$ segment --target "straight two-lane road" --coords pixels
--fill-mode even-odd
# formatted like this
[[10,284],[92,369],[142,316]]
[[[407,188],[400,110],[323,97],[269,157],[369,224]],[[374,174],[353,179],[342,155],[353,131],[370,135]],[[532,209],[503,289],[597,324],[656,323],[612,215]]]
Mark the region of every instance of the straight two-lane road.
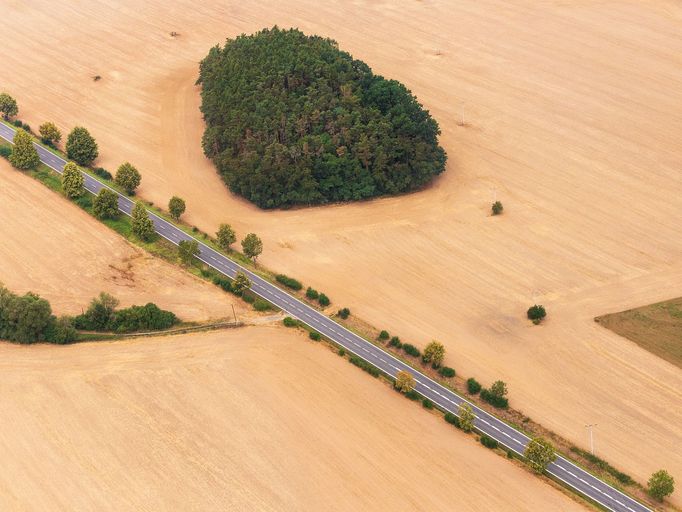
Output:
[[[395,377],[398,371],[404,370],[410,372],[416,379],[416,390],[443,410],[457,414],[459,405],[466,400],[399,360],[380,348],[351,332],[318,311],[197,240],[200,248],[199,259],[230,278],[240,271],[248,275],[252,282],[252,291],[319,332],[347,350],[375,366],[390,377]],[[575,490],[614,512],[652,512],[648,508],[560,456],[547,468],[550,474]],[[476,416],[475,424],[476,428],[521,456],[530,439],[524,434],[485,411],[471,404]],[[183,240],[192,240],[193,238],[171,223],[149,211],[157,233],[176,245]],[[42,162],[60,174],[66,161],[39,145],[35,145]],[[96,195],[103,187],[110,188],[84,173],[86,190]],[[123,213],[130,215],[135,202],[119,193],[119,208]],[[12,142],[15,130],[0,122],[0,137]]]

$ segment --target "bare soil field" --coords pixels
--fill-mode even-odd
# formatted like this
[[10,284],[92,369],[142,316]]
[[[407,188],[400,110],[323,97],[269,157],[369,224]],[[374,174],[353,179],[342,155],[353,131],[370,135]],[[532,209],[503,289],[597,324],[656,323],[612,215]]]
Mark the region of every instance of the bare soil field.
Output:
[[[676,367],[594,323],[593,317],[681,295],[682,279],[679,213],[682,209],[682,6],[676,1],[429,0],[420,2],[295,0],[176,2],[117,0],[84,3],[39,1],[6,3],[2,35],[4,69],[0,85],[19,99],[23,118],[33,125],[50,118],[66,129],[84,123],[100,142],[103,164],[110,169],[129,159],[144,173],[141,195],[162,205],[176,192],[188,201],[187,219],[210,233],[220,222],[231,221],[241,235],[254,230],[265,240],[263,263],[328,293],[337,308],[346,306],[372,323],[420,345],[435,337],[449,348],[447,362],[464,375],[473,375],[486,384],[500,377],[510,385],[511,404],[583,447],[587,445],[586,423],[597,423],[596,453],[641,480],[661,466],[682,477],[682,372]],[[450,156],[448,171],[423,192],[359,204],[265,213],[229,193],[202,154],[196,65],[210,47],[236,35],[276,24],[329,36],[381,73],[406,83],[441,123],[443,144]],[[537,328],[524,319],[525,310],[535,302],[545,304],[549,318]],[[504,202],[505,214],[494,218],[488,212],[494,196]]]
[[633,341],[642,347],[677,366],[682,369],[682,298],[677,298],[612,314],[601,316],[595,319],[599,324]]
[[[0,162],[0,189],[2,196],[0,203],[0,236],[4,242],[0,246],[0,280],[16,293],[35,292],[49,300],[55,314],[77,314],[87,307],[91,299],[103,291],[109,292],[120,300],[122,306],[154,302],[161,307],[173,311],[184,321],[200,321],[233,316],[231,307],[234,297],[170,264],[158,259],[131,245],[114,232],[90,216],[75,205],[38,182],[13,169],[3,158]],[[241,300],[233,301],[241,314],[246,308]]]
[[27,347],[0,344],[0,370],[4,378],[0,407],[3,413],[0,443],[5,469],[0,476],[0,507],[4,510],[133,510],[137,511],[276,510],[501,510],[518,511],[545,510],[580,511],[583,507],[518,466],[487,450],[434,415],[429,415],[334,354],[283,328],[252,328],[206,334],[60,347],[42,345]]

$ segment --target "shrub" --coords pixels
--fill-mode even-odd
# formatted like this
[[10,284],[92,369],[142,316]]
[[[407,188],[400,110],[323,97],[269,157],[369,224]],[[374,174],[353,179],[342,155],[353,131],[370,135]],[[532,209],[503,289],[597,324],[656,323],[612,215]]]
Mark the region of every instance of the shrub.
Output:
[[423,398],[422,403],[422,404],[425,409],[429,409],[429,410],[434,408],[434,404],[433,403],[430,399],[426,398]]
[[22,128],[23,128],[23,122],[18,119],[17,119],[12,122],[12,123],[15,127]]
[[45,333],[45,340],[51,343],[60,344],[65,344],[70,343],[76,339],[77,333],[76,329],[74,328],[70,318],[63,316],[59,318],[53,318],[48,327]]
[[339,347],[338,354],[339,356],[344,357],[346,353],[345,349],[342,346],[340,349]]
[[412,374],[405,370],[401,370],[397,372],[395,380],[394,387],[401,392],[406,393],[414,389],[416,382]]
[[[241,292],[241,296],[243,301],[249,304],[254,304],[256,300],[256,297],[249,293],[247,293]],[[236,290],[235,293],[237,293]]]
[[39,131],[42,142],[51,146],[53,146],[60,141],[62,136],[60,131],[54,123],[48,121],[39,126]]
[[503,206],[501,202],[499,201],[495,201],[492,205],[491,210],[493,215],[498,215],[502,213],[503,211]]
[[490,449],[495,449],[497,448],[499,443],[494,439],[484,434],[485,435],[482,435],[480,439],[480,443],[484,446]]
[[460,424],[459,419],[455,414],[448,412],[446,412],[444,416],[444,420],[458,428],[460,428]]
[[546,316],[546,312],[545,308],[541,305],[533,305],[528,309],[527,313],[527,317],[536,325],[540,323]]
[[68,158],[74,161],[81,166],[88,166],[98,157],[98,148],[97,144],[86,128],[80,127],[75,127],[67,137],[66,150]]
[[139,331],[149,331],[167,329],[177,323],[178,319],[174,313],[160,309],[155,303],[149,303],[144,306],[132,306],[128,308],[120,310],[115,313],[112,327],[116,332],[123,333]]
[[298,280],[289,277],[283,274],[279,274],[275,276],[277,281],[287,287],[297,291],[302,289],[302,284]]
[[0,145],[0,157],[7,159],[11,156],[12,152],[12,151],[11,147],[2,145],[1,147]]
[[379,377],[380,373],[381,373],[379,369],[360,358],[352,354],[349,359],[350,363],[362,369],[371,375],[375,377]]
[[441,367],[438,371],[438,372],[441,376],[446,378],[450,378],[455,377],[456,373],[454,369],[449,367]]
[[414,401],[419,399],[420,396],[418,392],[413,389],[404,394],[409,399]]
[[342,308],[344,309],[340,309],[337,313],[338,316],[343,319],[347,319],[350,315],[350,310],[347,308]]
[[256,298],[253,304],[253,306],[255,310],[260,312],[267,311],[271,309],[272,309],[270,303],[262,299],[258,298]]
[[420,351],[413,345],[407,343],[402,345],[402,349],[409,355],[415,357],[419,357],[420,355]]
[[221,287],[224,291],[228,292],[232,292],[231,281],[228,279],[224,277],[220,276],[215,276],[212,278],[212,282],[216,285]]
[[480,393],[481,398],[485,401],[497,408],[506,409],[508,406],[508,399],[504,397],[495,394],[489,390],[483,389]]
[[285,317],[283,320],[283,322],[284,326],[289,327],[296,327],[299,325],[298,321],[290,317]]
[[306,297],[312,300],[314,300],[318,299],[319,295],[319,293],[315,290],[310,287],[308,287],[306,291]]
[[390,346],[393,346],[399,349],[403,347],[403,345],[400,341],[399,337],[395,336],[393,337],[392,337],[389,343]]
[[320,341],[321,339],[321,335],[320,333],[315,331],[311,331],[309,334],[309,338],[314,341]]
[[482,387],[480,383],[473,378],[469,378],[466,383],[467,385],[467,389],[469,394],[474,395],[480,392]]
[[445,354],[445,348],[443,344],[433,339],[425,348],[422,358],[423,363],[431,363],[433,368],[438,368],[442,364]]
[[446,154],[438,144],[439,126],[404,85],[374,74],[366,64],[339,49],[335,42],[318,36],[307,36],[297,29],[281,30],[276,27],[227,41],[223,48],[213,47],[201,64],[198,83],[202,85],[202,112],[207,125],[202,144],[206,156],[212,159],[230,189],[264,208],[270,208],[364,199],[380,195],[403,193],[420,188],[445,169]]
[[320,293],[318,299],[319,304],[324,307],[328,306],[330,304],[330,300],[324,293]]
[[388,340],[390,336],[387,330],[382,330],[378,336],[378,339],[383,341]]
[[98,176],[104,179],[108,180],[112,180],[112,176],[111,173],[104,168],[102,167],[98,167],[94,169],[94,173]]

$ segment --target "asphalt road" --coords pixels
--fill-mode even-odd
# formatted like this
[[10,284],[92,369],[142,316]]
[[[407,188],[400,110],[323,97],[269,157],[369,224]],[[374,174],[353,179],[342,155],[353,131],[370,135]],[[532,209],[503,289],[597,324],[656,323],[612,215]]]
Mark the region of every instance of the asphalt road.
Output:
[[[457,414],[459,405],[466,400],[369,342],[346,329],[315,309],[311,307],[197,240],[200,248],[199,259],[230,278],[240,271],[248,275],[252,283],[252,291],[319,332],[347,350],[372,364],[391,377],[401,370],[409,371],[416,379],[416,390],[443,410]],[[642,512],[651,510],[560,456],[548,468],[549,473],[569,486],[610,510],[618,512]],[[501,444],[521,455],[530,440],[526,435],[470,403],[476,416],[475,425],[478,430],[497,440]],[[158,234],[175,244],[193,238],[174,225],[148,211]],[[40,145],[35,144],[42,162],[60,174],[66,162]],[[102,187],[111,188],[84,173],[86,189],[96,195]],[[119,194],[119,210],[130,216],[134,203],[131,199]],[[0,136],[11,142],[15,131],[0,122]]]

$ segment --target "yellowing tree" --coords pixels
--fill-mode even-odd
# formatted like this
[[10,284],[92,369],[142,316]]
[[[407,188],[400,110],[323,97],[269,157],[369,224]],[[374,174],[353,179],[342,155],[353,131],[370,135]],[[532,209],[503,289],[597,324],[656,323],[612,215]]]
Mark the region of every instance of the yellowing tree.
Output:
[[556,455],[553,446],[546,440],[540,437],[535,437],[530,440],[524,452],[524,456],[526,457],[528,463],[535,473],[541,474],[545,471],[548,465],[556,460]]
[[473,411],[471,407],[468,403],[463,402],[459,407],[458,412],[460,427],[463,431],[467,432],[471,432],[474,427],[474,422],[475,416]]
[[43,142],[49,144],[53,145],[58,143],[61,139],[62,135],[60,131],[54,123],[48,121],[39,126],[39,131],[40,135]]
[[401,370],[396,375],[395,387],[402,393],[407,393],[413,390],[416,384],[415,380],[411,373]]
[[440,367],[444,359],[445,353],[445,348],[442,343],[435,340],[433,340],[425,347],[422,360],[426,363],[431,363],[435,367]]
[[18,129],[15,134],[13,141],[14,145],[12,152],[9,158],[10,163],[17,169],[26,170],[35,168],[40,162],[39,156],[36,149],[33,144],[33,139],[27,132],[22,129]]

